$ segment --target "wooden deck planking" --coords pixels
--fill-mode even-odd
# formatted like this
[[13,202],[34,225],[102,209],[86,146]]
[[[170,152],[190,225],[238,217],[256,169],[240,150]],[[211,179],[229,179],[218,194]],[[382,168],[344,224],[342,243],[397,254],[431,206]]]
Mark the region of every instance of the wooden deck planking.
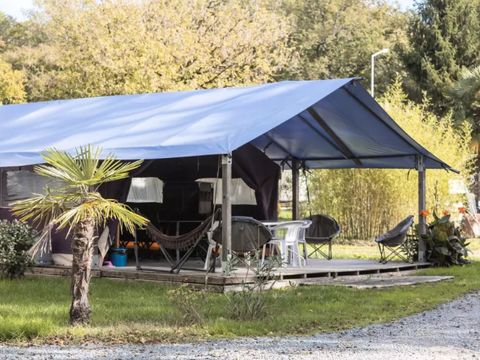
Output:
[[[156,267],[152,261],[145,266],[141,271],[132,266],[121,268],[104,268],[92,270],[92,277],[132,281],[141,281],[156,282],[164,284],[177,284],[186,283],[196,287],[205,287],[213,291],[223,291],[230,286],[240,285],[244,282],[254,282],[254,276],[252,271],[247,272],[244,268],[239,269],[229,277],[223,275],[220,269],[207,275],[205,271],[183,270],[178,274],[171,274],[166,263],[157,263]],[[386,264],[365,260],[321,260],[311,259],[305,268],[281,268],[276,271],[276,280],[289,280],[364,275],[415,270],[431,266],[424,262],[411,264],[398,262],[390,262]],[[70,268],[51,265],[33,267],[28,276],[70,276]]]

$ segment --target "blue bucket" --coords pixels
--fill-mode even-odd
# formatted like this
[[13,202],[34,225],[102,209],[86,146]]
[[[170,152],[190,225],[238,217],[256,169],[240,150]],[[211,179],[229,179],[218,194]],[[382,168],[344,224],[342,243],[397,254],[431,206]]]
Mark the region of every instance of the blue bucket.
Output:
[[125,248],[112,248],[111,250],[111,254],[110,258],[112,263],[115,267],[125,267],[127,264],[127,249]]

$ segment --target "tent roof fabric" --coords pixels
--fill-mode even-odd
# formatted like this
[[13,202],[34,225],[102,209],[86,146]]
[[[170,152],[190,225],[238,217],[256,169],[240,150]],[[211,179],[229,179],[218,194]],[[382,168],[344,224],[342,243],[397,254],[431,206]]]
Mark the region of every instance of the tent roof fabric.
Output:
[[299,159],[307,168],[416,168],[418,156],[424,156],[426,168],[451,168],[407,135],[354,78],[307,81],[287,81],[256,86],[176,92],[98,97],[0,106],[0,167],[26,166],[42,162],[41,152],[47,148],[69,150],[85,144],[101,145],[105,154],[112,153],[122,160],[174,158],[192,156],[227,154],[250,142],[277,163],[288,163],[293,159]]

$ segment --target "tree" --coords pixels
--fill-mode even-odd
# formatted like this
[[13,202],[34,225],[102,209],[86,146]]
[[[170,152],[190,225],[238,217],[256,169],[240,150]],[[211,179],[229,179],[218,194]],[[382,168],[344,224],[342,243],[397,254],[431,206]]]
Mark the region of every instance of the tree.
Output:
[[375,71],[378,82],[378,90],[380,94],[397,75],[403,71],[402,64],[396,50],[399,46],[408,47],[408,40],[405,27],[407,20],[407,15],[381,1],[361,0],[286,0],[284,7],[285,14],[293,19],[294,27],[291,37],[291,45],[299,53],[300,65],[295,68],[289,68],[285,76],[303,79],[314,79],[361,76],[370,79],[370,55],[383,48],[390,48],[390,53],[377,63]]
[[417,14],[411,21],[409,33],[411,45],[410,50],[404,52],[404,59],[413,81],[408,84],[409,95],[418,102],[422,100],[425,91],[430,100],[433,110],[442,115],[452,107],[452,101],[450,94],[450,90],[459,78],[463,67],[470,68],[480,64],[480,8],[480,0],[426,0],[417,3]]
[[20,103],[25,101],[26,95],[24,88],[24,75],[22,71],[14,70],[10,64],[0,59],[0,104],[9,104]]
[[472,69],[464,69],[459,79],[453,88],[452,93],[453,98],[457,101],[456,103],[458,112],[457,115],[462,119],[466,118],[471,120],[473,126],[480,132],[480,65]]
[[63,182],[65,186],[55,189],[46,189],[46,194],[36,195],[31,198],[14,203],[13,208],[14,213],[24,221],[31,221],[41,224],[53,224],[60,228],[69,228],[73,233],[72,249],[73,257],[72,267],[71,290],[72,300],[70,310],[70,321],[72,325],[85,324],[89,322],[91,311],[88,298],[92,264],[95,226],[106,225],[107,220],[112,219],[118,220],[121,227],[133,233],[136,226],[143,226],[147,220],[130,210],[128,206],[109,199],[104,199],[98,191],[99,186],[105,183],[123,179],[128,177],[129,172],[140,166],[141,161],[126,163],[119,162],[111,155],[100,161],[101,149],[90,146],[77,148],[75,155],[53,149],[47,150],[43,155],[46,165],[39,165],[35,167],[35,173]]
[[471,123],[472,129],[472,144],[475,149],[476,154],[473,191],[479,200],[480,198],[480,117],[480,65],[470,70],[468,69],[464,69],[459,79],[454,86],[451,92],[451,96],[455,101],[455,114],[458,120],[466,119]]
[[234,0],[221,1],[215,0],[181,1],[171,0],[146,0],[142,1],[114,0],[95,1],[91,0],[40,0],[41,10],[30,19],[42,31],[42,42],[35,46],[21,47],[9,54],[11,61],[28,73],[28,87],[29,99],[33,101],[51,99],[206,88],[266,82],[274,78],[276,73],[292,63],[292,53],[286,46],[289,29],[289,21],[263,7],[261,2]]

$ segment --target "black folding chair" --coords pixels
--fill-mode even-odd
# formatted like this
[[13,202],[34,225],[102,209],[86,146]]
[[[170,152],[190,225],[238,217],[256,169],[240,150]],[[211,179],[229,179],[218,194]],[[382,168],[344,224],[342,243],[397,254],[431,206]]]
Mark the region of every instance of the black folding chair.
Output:
[[413,226],[414,217],[410,215],[391,230],[379,236],[375,240],[378,245],[380,253],[380,263],[385,264],[396,256],[405,262],[410,263],[412,262],[409,250],[405,245],[409,230]]
[[[240,260],[240,255],[247,259],[249,255],[253,255],[272,239],[272,234],[268,228],[265,225],[253,218],[244,216],[232,216],[231,223],[232,224],[231,231],[232,237],[231,252]],[[222,225],[220,224],[214,231],[212,235],[213,240],[219,248],[222,243]],[[215,258],[211,263],[209,271],[213,272],[215,269]],[[243,261],[244,265],[249,266],[249,264]]]
[[[314,255],[320,255],[328,260],[332,260],[332,241],[340,234],[341,230],[340,226],[336,220],[329,216],[321,214],[310,216],[308,219],[312,221],[311,226],[306,231],[305,241],[313,248],[311,253],[307,256],[311,257]],[[323,251],[323,247],[328,247],[328,252]]]

